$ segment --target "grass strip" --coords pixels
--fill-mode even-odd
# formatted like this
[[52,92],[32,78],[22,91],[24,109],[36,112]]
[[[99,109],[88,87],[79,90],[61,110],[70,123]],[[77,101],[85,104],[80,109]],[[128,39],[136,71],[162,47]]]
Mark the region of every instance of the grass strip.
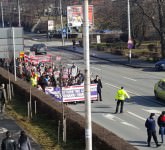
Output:
[[6,111],[8,115],[15,119],[18,125],[27,131],[27,133],[31,135],[37,142],[37,143],[41,145],[42,149],[43,150],[84,150],[84,148],[83,141],[73,140],[68,139],[66,143],[62,142],[62,136],[60,136],[60,142],[58,145],[58,138],[56,120],[49,120],[46,114],[37,114],[32,120],[28,120],[27,117],[27,111],[24,111],[27,109],[25,104],[21,99],[19,96],[16,96],[7,106]]

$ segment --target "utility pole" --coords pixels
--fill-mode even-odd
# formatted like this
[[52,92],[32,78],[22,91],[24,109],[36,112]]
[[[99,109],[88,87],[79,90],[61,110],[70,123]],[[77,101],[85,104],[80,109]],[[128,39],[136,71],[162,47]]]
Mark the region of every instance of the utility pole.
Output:
[[17,80],[16,74],[17,76],[16,71],[16,54],[15,50],[16,52],[15,45],[15,29],[16,28],[12,27],[12,31],[13,45],[13,52],[14,66],[14,78],[16,82]]
[[62,46],[64,46],[64,42],[63,29],[63,22],[62,11],[62,7],[61,0],[60,1],[60,13],[61,25],[61,30],[62,42]]
[[21,12],[20,5],[20,1],[18,0],[18,13],[19,17],[18,15],[19,19],[19,27],[21,27]]
[[131,57],[132,53],[131,50],[133,46],[133,42],[131,36],[131,30],[130,17],[130,0],[128,0],[128,7],[127,5],[128,9],[128,45],[129,53],[128,60],[129,58],[129,63],[131,63],[131,61],[132,55]]
[[85,116],[86,122],[85,131],[86,149],[87,150],[92,150],[92,133],[91,116],[91,106],[90,83],[90,61],[89,44],[89,25],[88,8],[88,0],[84,0],[83,9],[83,39],[84,55],[85,73],[84,93],[85,95]]
[[4,29],[4,22],[3,9],[3,4],[1,0],[1,13],[2,17],[1,15],[2,19],[2,26]]

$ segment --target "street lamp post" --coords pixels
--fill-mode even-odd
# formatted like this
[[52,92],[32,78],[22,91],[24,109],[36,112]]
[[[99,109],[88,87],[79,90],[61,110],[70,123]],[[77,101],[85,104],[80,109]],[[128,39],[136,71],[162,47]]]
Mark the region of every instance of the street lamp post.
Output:
[[128,60],[129,58],[129,63],[131,63],[131,58],[132,56],[131,57],[132,53],[131,50],[133,46],[133,42],[131,36],[131,31],[130,18],[130,0],[128,0],[128,45],[129,53]]
[[90,87],[90,61],[89,44],[89,25],[88,8],[88,0],[84,0],[83,7],[83,39],[84,55],[85,73],[85,81],[84,88],[85,100],[85,117],[86,123],[85,130],[85,134],[86,150],[92,150],[92,136],[91,113],[91,104]]
[[19,27],[21,27],[21,14],[20,1],[18,0],[18,11],[19,23]]
[[1,12],[2,22],[2,26],[4,29],[4,22],[3,9],[3,4],[1,0]]
[[61,26],[61,30],[62,42],[62,46],[64,46],[64,42],[63,29],[63,22],[62,9],[62,5],[61,0],[60,1],[60,14]]

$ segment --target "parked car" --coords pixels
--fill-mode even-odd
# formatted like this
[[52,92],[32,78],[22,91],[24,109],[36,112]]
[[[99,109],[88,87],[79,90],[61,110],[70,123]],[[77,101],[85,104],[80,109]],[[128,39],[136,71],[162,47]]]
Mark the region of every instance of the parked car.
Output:
[[156,98],[159,99],[165,100],[165,79],[162,79],[160,80],[155,84],[154,89],[154,93]]
[[165,59],[161,60],[155,63],[155,69],[156,71],[160,71],[165,70]]
[[35,55],[42,54],[47,54],[47,46],[44,44],[35,44],[30,48],[30,52],[31,51],[35,52]]

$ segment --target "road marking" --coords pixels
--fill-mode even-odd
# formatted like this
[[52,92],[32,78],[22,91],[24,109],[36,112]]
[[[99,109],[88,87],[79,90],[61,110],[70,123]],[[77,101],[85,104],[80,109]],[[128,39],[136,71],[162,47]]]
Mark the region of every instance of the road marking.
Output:
[[116,118],[120,121],[123,122],[124,122],[124,120],[120,118],[115,115],[109,114],[103,114],[104,117],[111,120],[115,121],[117,121],[113,119]]
[[[127,92],[133,95],[138,96],[142,96],[140,94],[136,93],[126,90]],[[107,83],[104,84],[107,85],[108,85],[118,89],[120,89],[120,87]]]
[[146,119],[136,114],[129,111],[127,111],[128,113],[140,119],[145,121]]
[[137,129],[141,129],[136,126],[127,122],[120,122],[123,124]]
[[101,69],[94,67],[90,67],[93,69],[97,70],[101,70]]
[[143,110],[150,113],[161,114],[161,111],[156,110],[152,109],[141,109]]
[[137,80],[127,77],[123,76],[123,78],[134,81],[138,81]]
[[108,119],[112,120],[113,121],[118,121],[114,119],[117,118],[120,122],[120,123],[125,125],[128,126],[138,129],[141,129],[139,128],[134,125],[124,121],[124,120],[118,117],[111,114],[104,114],[102,115]]
[[116,121],[114,120],[115,116],[111,114],[103,114],[103,116],[111,120]]

